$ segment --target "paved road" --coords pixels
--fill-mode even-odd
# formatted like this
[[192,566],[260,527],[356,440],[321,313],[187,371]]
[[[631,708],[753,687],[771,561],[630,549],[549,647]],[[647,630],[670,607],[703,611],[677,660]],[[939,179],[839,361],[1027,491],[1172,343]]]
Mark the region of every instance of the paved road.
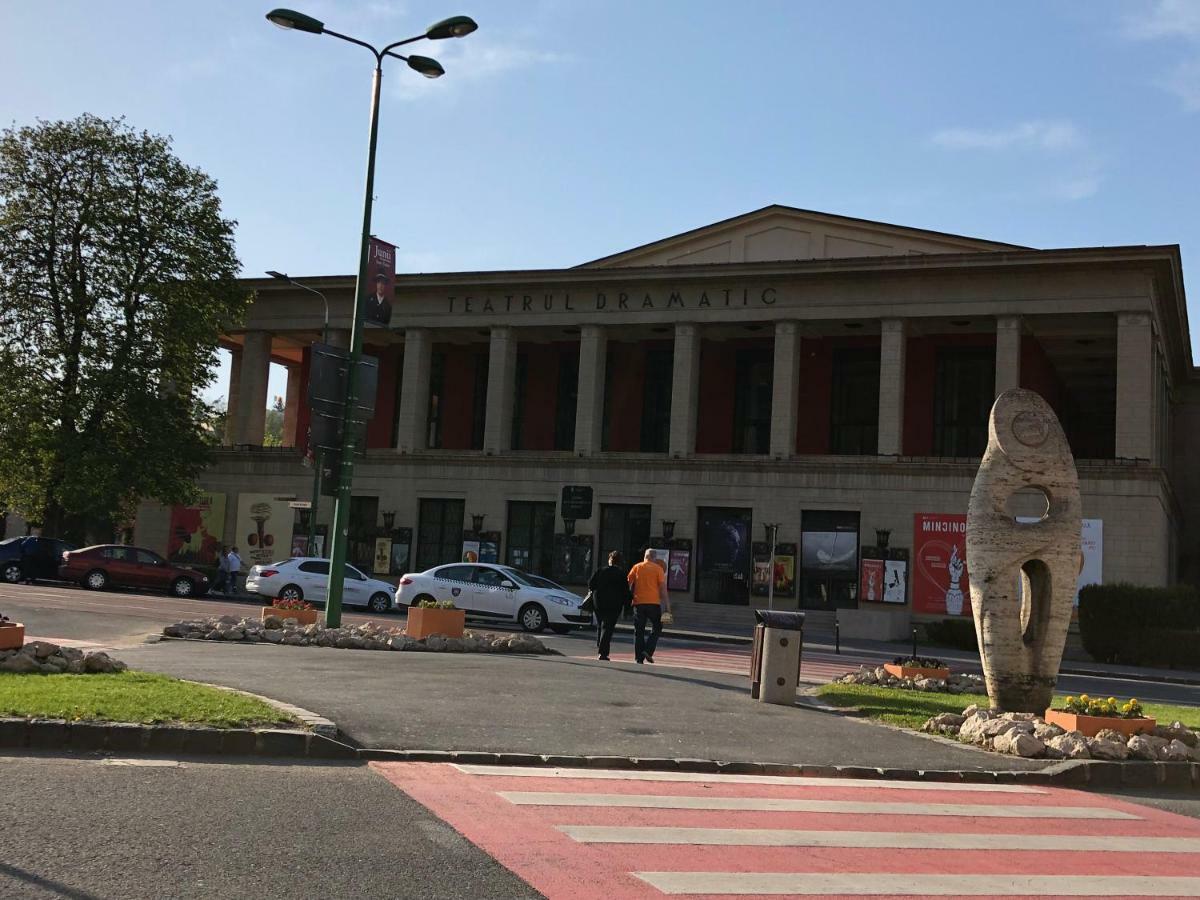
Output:
[[128,761],[0,755],[0,781],[5,799],[0,805],[0,897],[24,900],[196,900],[286,900],[340,898],[537,898],[538,893],[366,766],[270,764],[252,760],[221,762],[154,760]]
[[1200,895],[1200,821],[1097,794],[1025,786],[934,784],[604,771],[376,763],[374,768],[549,898],[604,898],[608,900],[648,900],[666,895],[695,897],[776,895],[841,897],[951,894],[955,896],[1051,896],[1055,895],[1189,897]]

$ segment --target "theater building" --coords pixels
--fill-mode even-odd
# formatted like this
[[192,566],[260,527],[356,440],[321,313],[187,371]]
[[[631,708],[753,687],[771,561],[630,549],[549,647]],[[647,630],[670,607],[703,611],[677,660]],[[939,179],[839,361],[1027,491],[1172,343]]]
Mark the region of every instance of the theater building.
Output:
[[[354,479],[350,556],[362,568],[392,575],[461,559],[464,549],[575,584],[612,548],[632,558],[648,545],[668,549],[673,603],[680,626],[743,628],[771,589],[775,607],[807,609],[816,625],[841,619],[863,634],[901,634],[912,620],[969,614],[963,522],[995,395],[1015,386],[1036,390],[1056,409],[1075,455],[1083,499],[1088,580],[1156,585],[1197,578],[1199,475],[1187,453],[1200,445],[1200,383],[1192,359],[1179,250],[1176,245],[1037,249],[784,207],[773,206],[570,268],[398,276],[389,327],[367,330],[364,350],[379,360],[378,400]],[[314,469],[306,465],[310,345],[322,336],[322,299],[275,279],[247,279],[256,297],[243,326],[223,338],[233,357],[225,445],[201,482],[209,505],[199,512],[144,506],[137,520],[138,541],[179,555],[203,516],[207,538],[258,544],[262,558],[287,556],[284,546],[307,533],[309,512],[286,505],[312,498]],[[353,276],[298,278],[329,299],[332,343],[348,346]],[[288,367],[283,448],[263,448],[269,363]],[[591,513],[563,517],[562,488],[591,489]],[[767,524],[778,525],[775,568],[768,567]],[[1013,515],[1040,515],[1035,497],[1018,499]],[[325,497],[316,518],[322,528],[331,520],[332,499]]]

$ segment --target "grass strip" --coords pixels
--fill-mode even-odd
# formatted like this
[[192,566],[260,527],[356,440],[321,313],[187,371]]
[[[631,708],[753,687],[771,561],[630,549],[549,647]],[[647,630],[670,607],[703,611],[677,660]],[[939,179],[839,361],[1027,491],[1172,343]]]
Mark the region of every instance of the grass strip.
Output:
[[136,671],[110,674],[58,674],[52,675],[0,673],[0,716],[52,718],[76,721],[99,721],[150,724],[179,723],[225,728],[275,726],[296,724],[292,717],[259,700],[240,694],[186,682],[166,676]]
[[[902,727],[917,729],[929,718],[943,712],[960,713],[967,706],[974,703],[984,707],[989,703],[986,695],[926,693],[878,686],[832,683],[819,687],[816,694],[824,701],[834,706],[857,710],[871,718]],[[1142,703],[1145,714],[1164,724],[1180,721],[1189,728],[1200,729],[1200,708],[1150,703]],[[1061,706],[1066,694],[1055,694],[1055,706]]]

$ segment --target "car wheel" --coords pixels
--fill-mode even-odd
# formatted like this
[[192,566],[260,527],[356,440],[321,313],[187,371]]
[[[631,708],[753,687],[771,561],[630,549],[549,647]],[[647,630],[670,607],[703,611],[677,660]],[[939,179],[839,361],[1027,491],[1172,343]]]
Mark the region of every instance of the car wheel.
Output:
[[380,592],[371,596],[367,606],[369,611],[377,613],[383,613],[388,611],[391,606],[391,598],[386,594]]
[[19,583],[22,579],[22,568],[18,563],[12,562],[4,564],[1,574],[3,581],[10,584],[14,584]]
[[303,592],[301,588],[293,583],[285,586],[280,590],[278,595],[280,599],[289,600],[303,600]]
[[517,618],[525,632],[538,633],[544,630],[547,625],[547,614],[541,606],[535,603],[530,603],[522,607]]
[[194,593],[194,585],[191,579],[184,577],[179,577],[171,584],[171,590],[174,595],[178,597],[191,597]]
[[548,626],[552,632],[556,634],[563,635],[568,634],[572,629],[571,625],[564,623],[552,623]]
[[435,601],[435,598],[427,594],[421,594],[415,598],[408,608],[410,610],[419,607],[421,603],[429,601],[430,602]]
[[88,572],[83,581],[84,587],[94,591],[104,590],[108,585],[109,579],[106,573],[102,570],[97,569]]

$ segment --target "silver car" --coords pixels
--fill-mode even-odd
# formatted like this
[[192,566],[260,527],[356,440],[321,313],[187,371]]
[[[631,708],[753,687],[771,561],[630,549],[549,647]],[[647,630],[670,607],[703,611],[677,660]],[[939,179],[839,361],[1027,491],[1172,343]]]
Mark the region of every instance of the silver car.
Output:
[[[322,558],[300,557],[264,565],[256,565],[250,569],[245,581],[245,591],[270,598],[278,598],[325,603],[330,560]],[[343,606],[364,607],[372,612],[381,613],[392,609],[394,587],[390,583],[367,577],[353,566],[345,564]]]

